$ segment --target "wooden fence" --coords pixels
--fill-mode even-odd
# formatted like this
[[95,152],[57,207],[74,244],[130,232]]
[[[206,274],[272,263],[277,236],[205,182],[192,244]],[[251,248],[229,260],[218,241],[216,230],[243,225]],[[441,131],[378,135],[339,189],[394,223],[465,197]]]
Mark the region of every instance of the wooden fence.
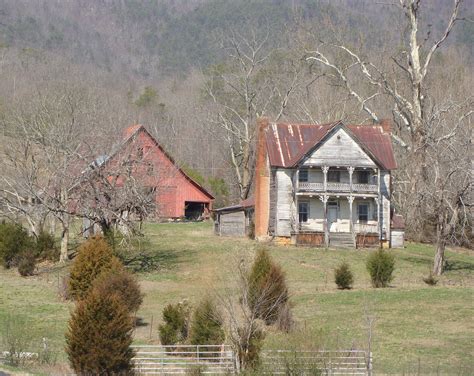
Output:
[[184,374],[188,373],[194,369],[202,374],[236,374],[236,359],[232,348],[228,345],[175,345],[173,346],[132,346],[136,352],[134,359],[134,371],[139,375],[161,375]]

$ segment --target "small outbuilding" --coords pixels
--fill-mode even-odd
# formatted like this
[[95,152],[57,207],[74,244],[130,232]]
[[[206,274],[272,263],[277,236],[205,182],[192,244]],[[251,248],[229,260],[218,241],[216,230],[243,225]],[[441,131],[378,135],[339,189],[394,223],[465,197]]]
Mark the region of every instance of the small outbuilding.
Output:
[[391,247],[394,248],[404,248],[405,223],[404,220],[403,216],[402,216],[398,214],[393,214],[391,224]]
[[214,210],[215,216],[215,231],[216,235],[225,236],[250,236],[253,232],[254,201],[253,197],[240,202],[239,204],[225,207]]

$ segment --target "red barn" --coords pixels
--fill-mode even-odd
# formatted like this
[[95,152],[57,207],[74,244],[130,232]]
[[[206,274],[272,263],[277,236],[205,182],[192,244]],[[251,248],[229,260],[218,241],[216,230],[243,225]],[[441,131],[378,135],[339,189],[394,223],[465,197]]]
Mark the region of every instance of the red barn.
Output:
[[187,175],[177,164],[169,154],[165,151],[151,134],[141,125],[133,125],[125,130],[125,137],[122,143],[107,160],[112,163],[117,162],[121,163],[125,160],[134,165],[132,172],[134,178],[138,180],[142,186],[146,187],[154,194],[156,206],[155,218],[180,218],[185,217],[189,219],[208,218],[214,197],[199,184]]

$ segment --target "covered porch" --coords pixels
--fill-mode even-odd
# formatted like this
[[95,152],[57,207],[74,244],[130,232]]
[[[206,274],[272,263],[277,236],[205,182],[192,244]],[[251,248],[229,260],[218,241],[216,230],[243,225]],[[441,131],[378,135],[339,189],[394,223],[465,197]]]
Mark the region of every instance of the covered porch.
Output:
[[319,246],[341,246],[350,247],[375,245],[379,243],[380,225],[380,207],[376,196],[358,196],[350,195],[346,196],[325,194],[326,195],[297,195],[297,228],[293,235],[295,244]]

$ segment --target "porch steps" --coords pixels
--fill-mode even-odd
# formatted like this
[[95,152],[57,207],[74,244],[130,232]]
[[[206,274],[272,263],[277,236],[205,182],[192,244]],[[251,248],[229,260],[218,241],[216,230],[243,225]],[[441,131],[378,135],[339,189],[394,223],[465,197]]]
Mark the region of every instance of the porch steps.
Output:
[[330,233],[329,236],[329,246],[333,248],[355,248],[353,238],[351,233],[339,232],[335,232],[337,233]]

